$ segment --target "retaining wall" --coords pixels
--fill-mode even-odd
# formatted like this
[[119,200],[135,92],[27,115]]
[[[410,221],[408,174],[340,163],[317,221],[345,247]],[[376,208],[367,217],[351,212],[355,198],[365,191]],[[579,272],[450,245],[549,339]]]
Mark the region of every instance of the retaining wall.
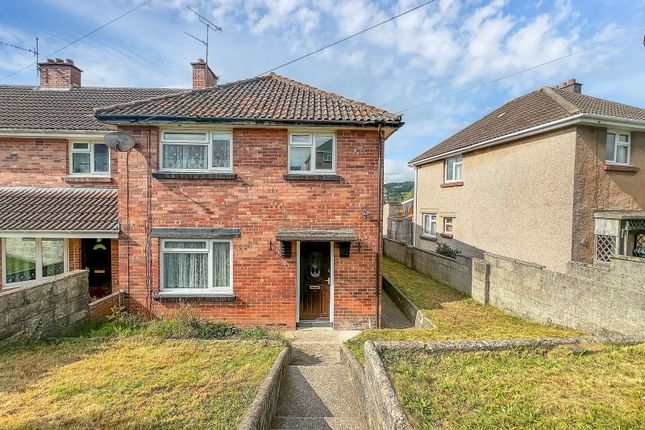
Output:
[[125,306],[125,302],[127,294],[123,289],[89,303],[89,314],[91,322],[103,322],[107,321],[109,316],[112,314],[115,307],[120,307]]
[[0,340],[15,341],[25,339],[47,337],[73,328],[78,325],[87,321],[89,314],[89,303],[88,272],[84,270],[75,270],[44,281],[0,292]]

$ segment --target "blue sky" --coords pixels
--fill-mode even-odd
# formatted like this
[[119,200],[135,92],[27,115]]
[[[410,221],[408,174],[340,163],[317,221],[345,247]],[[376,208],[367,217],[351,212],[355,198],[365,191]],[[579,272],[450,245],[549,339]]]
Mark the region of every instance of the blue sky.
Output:
[[[539,1],[509,0],[440,0],[402,18],[278,71],[282,75],[395,112],[428,101],[432,103],[404,113],[405,126],[386,143],[386,182],[413,178],[406,162],[507,101],[531,90],[575,78],[584,84],[583,93],[645,107],[645,48],[642,41],[645,30],[645,0],[570,0]],[[184,34],[185,30],[202,37],[204,30],[186,6],[197,9],[225,30],[212,36],[210,64],[224,83],[250,77],[423,2],[423,0],[374,1],[360,0],[157,0],[55,56],[73,59],[84,72],[82,84],[96,86],[125,86],[190,87],[190,62],[204,55],[202,47]],[[31,47],[35,36],[39,37],[43,56],[131,8],[143,0],[27,0],[17,1],[0,0],[0,41]],[[30,55],[0,45],[0,83],[35,84],[36,78],[33,67],[6,80],[8,75],[31,61]],[[601,42],[611,40],[642,28],[642,32],[559,62],[456,95],[463,90]]]

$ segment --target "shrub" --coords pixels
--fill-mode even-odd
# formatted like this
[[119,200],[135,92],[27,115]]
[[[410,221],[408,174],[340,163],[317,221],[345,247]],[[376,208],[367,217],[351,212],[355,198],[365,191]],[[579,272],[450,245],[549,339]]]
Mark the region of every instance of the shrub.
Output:
[[185,306],[181,306],[174,316],[167,318],[151,321],[146,328],[145,333],[152,336],[170,339],[186,339],[190,338],[203,339],[225,339],[230,338],[239,334],[240,330],[231,324],[213,322],[205,318],[195,315],[191,307]]
[[461,252],[461,251],[453,248],[451,247],[446,243],[438,243],[435,250],[438,254],[449,257],[454,259],[455,258],[462,253]]

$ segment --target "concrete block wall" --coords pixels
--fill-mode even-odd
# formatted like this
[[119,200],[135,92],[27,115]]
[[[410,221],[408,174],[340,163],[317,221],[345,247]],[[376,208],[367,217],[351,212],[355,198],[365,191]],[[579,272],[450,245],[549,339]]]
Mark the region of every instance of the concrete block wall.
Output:
[[389,239],[384,239],[384,255],[393,259],[404,265],[429,276],[438,281],[448,285],[466,294],[471,295],[472,259],[468,257],[459,256],[455,259],[451,258],[432,252],[418,249],[401,242],[397,242]]
[[86,321],[89,314],[88,307],[89,303],[88,274],[86,270],[76,270],[39,283],[7,290],[0,292],[0,340],[14,341],[54,335],[72,328]]
[[481,302],[490,304],[498,308],[536,321],[603,335],[622,335],[645,339],[645,263],[642,259],[627,257],[612,258],[611,264],[601,267],[570,262],[567,273],[554,272],[542,266],[498,255],[486,254],[484,260],[473,261],[473,298]]

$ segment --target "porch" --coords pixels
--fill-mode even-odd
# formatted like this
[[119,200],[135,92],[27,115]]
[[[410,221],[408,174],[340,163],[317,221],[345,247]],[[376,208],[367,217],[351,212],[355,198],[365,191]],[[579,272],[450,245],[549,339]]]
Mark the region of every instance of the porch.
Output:
[[645,259],[645,211],[598,211],[594,213],[595,223],[594,237],[595,245],[595,261],[604,262],[608,262],[610,257],[620,255],[624,256],[641,258]]

